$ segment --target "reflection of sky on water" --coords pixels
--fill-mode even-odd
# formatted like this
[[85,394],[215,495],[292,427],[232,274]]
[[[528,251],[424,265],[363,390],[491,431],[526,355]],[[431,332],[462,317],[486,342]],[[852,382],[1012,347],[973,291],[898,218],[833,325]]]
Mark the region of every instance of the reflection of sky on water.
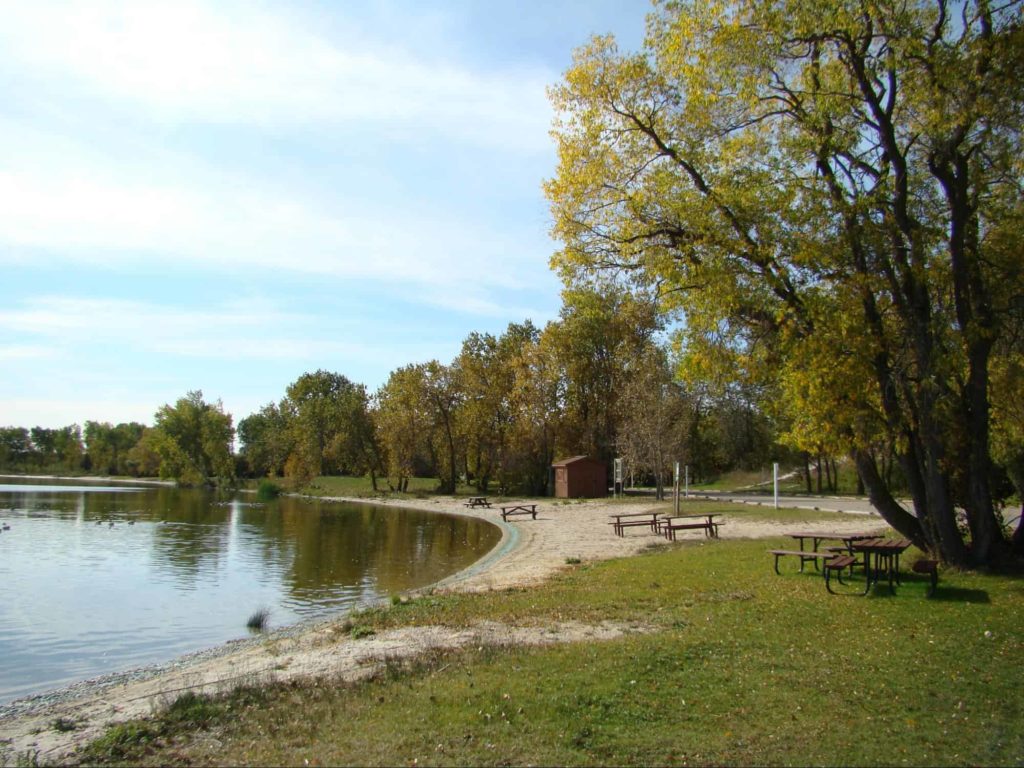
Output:
[[498,529],[481,521],[363,505],[319,504],[286,497],[266,505],[197,491],[163,487],[112,492],[91,485],[86,493],[39,485],[0,491],[0,519],[11,526],[0,534],[0,702],[78,679],[156,661],[246,635],[245,621],[257,608],[269,607],[272,627],[330,615],[358,603],[431,583],[472,563],[498,542]]

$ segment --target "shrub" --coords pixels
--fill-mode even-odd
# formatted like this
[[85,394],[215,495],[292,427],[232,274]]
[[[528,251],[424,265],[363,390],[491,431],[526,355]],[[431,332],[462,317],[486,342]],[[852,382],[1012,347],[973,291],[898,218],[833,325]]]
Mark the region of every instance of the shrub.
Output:
[[262,480],[259,485],[257,491],[257,499],[261,501],[267,501],[275,499],[281,494],[281,488],[275,482],[268,480]]

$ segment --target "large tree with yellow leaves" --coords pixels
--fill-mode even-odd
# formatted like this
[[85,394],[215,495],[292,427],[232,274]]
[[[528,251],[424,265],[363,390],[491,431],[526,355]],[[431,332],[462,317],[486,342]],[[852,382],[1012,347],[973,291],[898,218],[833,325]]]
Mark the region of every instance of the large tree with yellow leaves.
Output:
[[[994,562],[1011,549],[995,504],[992,439],[1021,434],[992,422],[1020,393],[1019,377],[1002,376],[1008,356],[1019,355],[1024,297],[1022,270],[1021,136],[1024,57],[1020,3],[808,0],[661,3],[650,16],[643,51],[621,53],[611,38],[597,38],[577,52],[563,83],[552,89],[559,154],[558,174],[546,186],[562,248],[552,262],[570,285],[608,279],[609,272],[645,291],[658,290],[665,310],[682,310],[686,322],[680,338],[688,376],[728,369],[733,375],[769,384],[785,404],[793,444],[826,444],[851,454],[875,505],[893,527],[950,563],[980,565]],[[913,500],[913,512],[896,502],[875,461],[881,446],[895,452]],[[966,510],[966,527],[958,524],[957,509]]]

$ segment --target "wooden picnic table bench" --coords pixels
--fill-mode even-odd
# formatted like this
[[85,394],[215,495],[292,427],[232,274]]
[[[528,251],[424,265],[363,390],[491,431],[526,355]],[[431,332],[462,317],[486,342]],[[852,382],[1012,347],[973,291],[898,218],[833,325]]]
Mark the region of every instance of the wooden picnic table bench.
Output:
[[850,567],[852,572],[852,566],[856,563],[857,559],[854,555],[836,553],[836,556],[825,561],[823,565],[825,585],[828,592],[836,594],[833,590],[830,583],[831,574],[834,572],[840,584],[844,583],[842,579],[842,571]]
[[500,512],[503,520],[506,521],[509,516],[514,515],[527,514],[531,515],[532,519],[536,519],[536,504],[518,504],[514,505],[504,506],[500,507]]
[[490,508],[491,504],[486,497],[471,497],[465,502],[465,506],[472,508],[484,507],[485,508]]
[[814,562],[817,568],[818,561],[828,561],[840,555],[834,552],[821,552],[797,550],[787,550],[775,549],[768,552],[774,555],[774,569],[777,574],[780,574],[778,564],[780,557],[787,556],[794,556],[800,558],[800,572],[803,572],[805,562]]
[[[714,518],[721,516],[720,513],[707,513],[705,514],[670,515],[663,516],[659,525],[659,530],[668,540],[676,541],[676,532],[680,530],[696,530],[703,529],[706,537],[718,538],[718,527],[724,523],[715,523]],[[676,522],[686,520],[692,520],[703,517],[703,522]]]
[[660,524],[658,512],[639,512],[637,513],[621,513],[608,515],[615,519],[609,524],[613,525],[615,533],[620,536],[624,536],[624,527],[647,526],[654,532],[658,532]]

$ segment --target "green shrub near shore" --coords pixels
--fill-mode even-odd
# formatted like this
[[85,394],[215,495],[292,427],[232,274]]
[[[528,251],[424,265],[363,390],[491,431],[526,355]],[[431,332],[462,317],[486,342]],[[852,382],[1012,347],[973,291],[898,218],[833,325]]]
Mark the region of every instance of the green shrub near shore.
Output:
[[529,764],[699,764],[1016,765],[1023,754],[1020,654],[1024,646],[1024,584],[1016,577],[944,572],[936,598],[925,598],[926,583],[911,576],[893,593],[881,586],[867,597],[827,595],[817,574],[773,574],[767,548],[785,543],[781,540],[688,542],[629,559],[574,566],[545,586],[480,594],[429,596],[358,614],[349,620],[371,630],[428,623],[463,627],[485,619],[544,629],[558,622],[614,622],[628,629],[622,639],[533,648],[481,646],[462,651],[436,652],[409,664],[389,662],[375,680],[354,685],[323,680],[243,690],[207,700],[201,732],[181,725],[173,712],[136,731],[145,735],[132,751],[121,737],[109,752],[102,738],[86,755],[95,762],[221,764]]

